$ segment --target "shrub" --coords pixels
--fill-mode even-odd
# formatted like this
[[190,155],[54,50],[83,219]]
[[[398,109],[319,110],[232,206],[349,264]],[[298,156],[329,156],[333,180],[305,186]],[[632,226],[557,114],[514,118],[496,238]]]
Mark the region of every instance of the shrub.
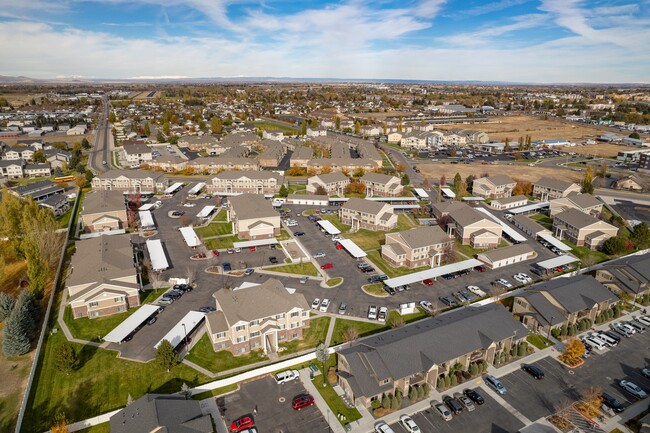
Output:
[[445,388],[445,382],[444,377],[439,377],[437,380],[437,387],[438,389],[442,389]]
[[479,372],[479,368],[476,364],[472,363],[474,364],[470,364],[469,371],[472,376],[476,376]]
[[557,328],[555,328],[551,330],[551,334],[554,338],[558,339],[560,338],[561,330]]
[[561,328],[560,332],[560,336],[566,336],[567,334],[567,326],[565,325],[564,324]]
[[390,397],[386,395],[384,395],[382,399],[382,403],[381,406],[385,409],[390,409],[391,401]]
[[[411,386],[409,393],[409,399],[412,403],[416,402],[418,398],[417,395],[418,395],[417,391],[416,386]],[[444,380],[443,378],[439,378],[439,386],[440,388],[444,388]]]
[[379,399],[378,399],[371,401],[371,407],[374,409],[378,409],[381,405],[381,403]]
[[483,359],[480,363],[480,372],[483,373],[487,371],[488,367],[488,363],[484,360]]
[[450,375],[446,375],[445,378],[445,388],[449,388],[451,386],[452,382],[451,376]]
[[394,396],[391,400],[391,407],[390,405],[391,410],[397,410],[399,409],[401,405],[401,401],[396,397],[398,396]]
[[428,397],[430,393],[430,385],[427,383],[426,383],[423,385],[424,397]]
[[450,386],[456,386],[458,383],[458,381],[455,374],[452,374],[450,380]]
[[418,400],[420,400],[424,398],[425,394],[423,386],[418,386],[417,389]]
[[471,375],[469,371],[465,370],[463,372],[462,370],[462,375],[463,381],[471,378],[472,375]]
[[518,347],[517,350],[517,355],[520,357],[524,356],[526,353],[527,349],[527,345],[525,342],[521,342]]
[[567,328],[567,335],[570,337],[574,336],[576,333],[576,328],[574,324],[570,324]]

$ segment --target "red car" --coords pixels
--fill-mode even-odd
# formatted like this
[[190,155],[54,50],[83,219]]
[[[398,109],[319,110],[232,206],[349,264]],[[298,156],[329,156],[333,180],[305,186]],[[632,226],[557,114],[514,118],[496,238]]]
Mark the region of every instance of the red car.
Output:
[[338,243],[336,245],[336,249],[344,249],[344,246],[342,244]]
[[427,279],[423,280],[423,282],[425,285],[431,286],[433,285],[433,281],[431,279]]
[[212,250],[212,253],[214,257],[218,257],[219,255],[219,251],[217,250]]
[[333,267],[333,264],[331,263],[327,263],[323,265],[322,264],[321,269],[329,269]]
[[314,399],[311,395],[307,394],[302,394],[297,396],[293,399],[292,404],[294,410],[299,410],[306,407],[310,406],[314,404]]
[[254,421],[252,417],[247,415],[248,416],[243,416],[236,420],[231,423],[230,428],[231,432],[238,432],[255,426]]
[[487,268],[485,266],[481,265],[474,267],[474,270],[481,272],[486,272]]
[[256,247],[254,246],[250,246],[249,250],[252,252],[255,252],[256,251]]

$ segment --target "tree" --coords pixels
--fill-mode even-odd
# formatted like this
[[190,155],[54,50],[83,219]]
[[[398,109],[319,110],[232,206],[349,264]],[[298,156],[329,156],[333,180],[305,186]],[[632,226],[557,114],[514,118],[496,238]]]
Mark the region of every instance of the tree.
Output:
[[91,146],[89,142],[86,138],[83,138],[81,142],[81,147],[86,150],[92,149],[91,148]]
[[365,175],[365,171],[362,167],[357,167],[354,171],[353,173],[353,177],[358,178],[359,178]]
[[343,333],[343,340],[349,343],[355,341],[359,338],[359,332],[357,328],[350,326],[345,329]]
[[[15,303],[15,299],[9,294],[4,292],[0,292],[0,321],[2,321],[9,317],[14,307]],[[1,257],[0,258],[1,260],[5,260]]]
[[583,356],[585,352],[585,347],[583,343],[579,339],[575,338],[571,338],[565,343],[565,347],[566,355],[573,360],[577,360]]
[[627,249],[626,243],[624,239],[618,236],[615,236],[608,239],[603,243],[602,250],[605,254],[610,255],[619,255],[625,253]]
[[511,151],[510,140],[511,139],[507,138],[506,137],[504,145],[504,149],[503,152],[507,153]]
[[73,346],[68,342],[63,342],[55,347],[54,353],[54,357],[55,367],[61,372],[67,375],[71,373],[77,360],[76,352]]
[[288,196],[289,192],[289,190],[285,184],[283,184],[280,188],[278,194],[280,197],[284,197],[285,198]]
[[322,167],[320,171],[321,173],[322,174],[328,174],[333,172],[333,168],[330,165],[326,165]]
[[338,130],[340,130],[341,125],[341,121],[340,117],[336,116],[335,119],[335,128]]
[[184,382],[181,387],[180,394],[184,396],[186,400],[189,400],[191,398],[192,394],[192,392],[189,386]]
[[315,192],[316,195],[328,195],[327,191],[323,185],[318,185]]
[[405,186],[410,184],[410,180],[409,176],[405,173],[403,173],[401,177],[401,185]]
[[302,119],[301,126],[301,130],[300,135],[305,136],[307,132],[307,123],[306,119]]
[[222,122],[220,118],[215,116],[211,120],[211,125],[210,129],[213,134],[221,134],[223,130],[223,127]]
[[[647,224],[644,222],[636,225],[633,229],[630,238],[634,244],[637,249],[647,249],[650,245],[650,231]],[[0,271],[0,280],[2,275]],[[0,264],[0,270],[1,268],[1,262]]]
[[629,136],[629,138],[636,139],[640,139],[640,134],[636,132],[632,132]]
[[55,417],[52,426],[50,430],[51,433],[68,433],[69,431],[67,425],[67,420],[64,413],[58,412]]
[[157,134],[156,139],[157,142],[161,143],[165,142],[165,136],[164,136],[162,131],[158,130]]
[[359,135],[360,133],[360,128],[361,126],[359,121],[356,121],[354,125],[354,130],[355,134]]
[[425,177],[423,181],[423,189],[428,190],[430,190],[430,183],[429,179]]
[[320,343],[316,348],[315,352],[316,358],[322,365],[322,371],[325,376],[326,373],[325,369],[327,362],[329,358],[329,353],[327,348],[324,343]]
[[592,183],[593,179],[592,171],[591,166],[587,166],[586,172],[581,184],[581,191],[582,193],[593,194],[594,188]]
[[394,315],[389,315],[388,324],[389,327],[394,329],[397,328],[404,326],[405,322],[402,316],[398,314],[392,314]]
[[34,158],[32,158],[35,163],[45,163],[46,161],[46,156],[44,152],[45,151],[39,150],[35,152],[34,151],[33,157]]
[[33,331],[33,322],[25,309],[15,307],[9,317],[5,322],[3,341],[3,352],[5,356],[12,357],[19,356],[29,352],[31,346],[30,341],[31,334]]
[[117,120],[116,116],[114,112],[110,112],[109,115],[109,122],[111,123],[115,123]]
[[155,361],[160,368],[168,372],[177,364],[178,360],[178,356],[174,348],[169,341],[164,339],[156,351],[155,357]]
[[38,294],[43,294],[47,280],[47,270],[43,262],[41,254],[37,244],[30,238],[26,238],[23,243],[23,248],[27,265],[27,275],[29,279],[29,286],[31,291]]
[[143,130],[144,133],[148,138],[151,134],[151,129],[149,123],[150,122],[145,122]]

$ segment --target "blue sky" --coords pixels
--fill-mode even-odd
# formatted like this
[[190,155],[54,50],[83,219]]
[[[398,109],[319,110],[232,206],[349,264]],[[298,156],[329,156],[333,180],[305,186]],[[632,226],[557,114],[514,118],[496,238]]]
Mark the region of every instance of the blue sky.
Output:
[[468,80],[530,82],[650,82],[650,0],[631,1],[573,0],[488,0],[484,1],[436,0],[319,1],[314,0],[0,0],[0,75],[22,75],[40,78],[75,76],[92,78],[273,76],[278,77]]

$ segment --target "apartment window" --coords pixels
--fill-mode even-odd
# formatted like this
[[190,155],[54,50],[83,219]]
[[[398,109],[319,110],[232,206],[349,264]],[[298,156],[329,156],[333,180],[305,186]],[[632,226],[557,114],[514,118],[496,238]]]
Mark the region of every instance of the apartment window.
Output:
[[309,315],[309,311],[303,311],[302,314],[303,317],[308,317]]
[[279,330],[283,330],[287,327],[283,324],[282,324],[278,326]]
[[99,313],[98,311],[94,311],[90,313],[90,318],[92,318],[99,317]]
[[120,302],[122,301],[122,297],[115,297],[114,300],[115,303]]
[[216,333],[216,339],[221,339],[225,338],[226,334],[225,332],[220,332]]
[[293,317],[298,317],[300,314],[300,312],[292,312],[290,317],[295,318]]
[[278,335],[278,341],[282,341],[286,340],[286,336],[284,335]]
[[301,323],[299,322],[293,322],[295,323],[291,323],[290,326],[291,329],[297,328],[301,326]]
[[259,324],[260,322],[260,320],[254,320],[250,322],[249,325],[251,326],[255,326]]
[[240,331],[244,331],[246,329],[246,325],[240,325],[236,326],[235,330],[238,332]]
[[98,306],[98,302],[90,302],[89,305],[90,307],[94,307]]
[[246,353],[246,348],[244,347],[239,348],[237,351],[240,355],[241,354]]
[[278,320],[285,318],[285,314],[283,313],[277,315],[276,314],[275,319]]
[[246,336],[239,336],[241,337],[237,337],[236,341],[237,343],[241,343],[246,341]]
[[385,385],[389,383],[390,381],[389,377],[388,379],[385,379],[380,382],[380,385]]
[[291,335],[291,339],[295,339],[299,338],[299,334],[298,333],[294,333]]
[[257,348],[261,346],[261,343],[259,342],[255,342],[251,343],[251,348],[253,349]]
[[258,337],[260,334],[260,332],[258,331],[254,332],[251,332],[250,335],[251,338],[256,337]]

